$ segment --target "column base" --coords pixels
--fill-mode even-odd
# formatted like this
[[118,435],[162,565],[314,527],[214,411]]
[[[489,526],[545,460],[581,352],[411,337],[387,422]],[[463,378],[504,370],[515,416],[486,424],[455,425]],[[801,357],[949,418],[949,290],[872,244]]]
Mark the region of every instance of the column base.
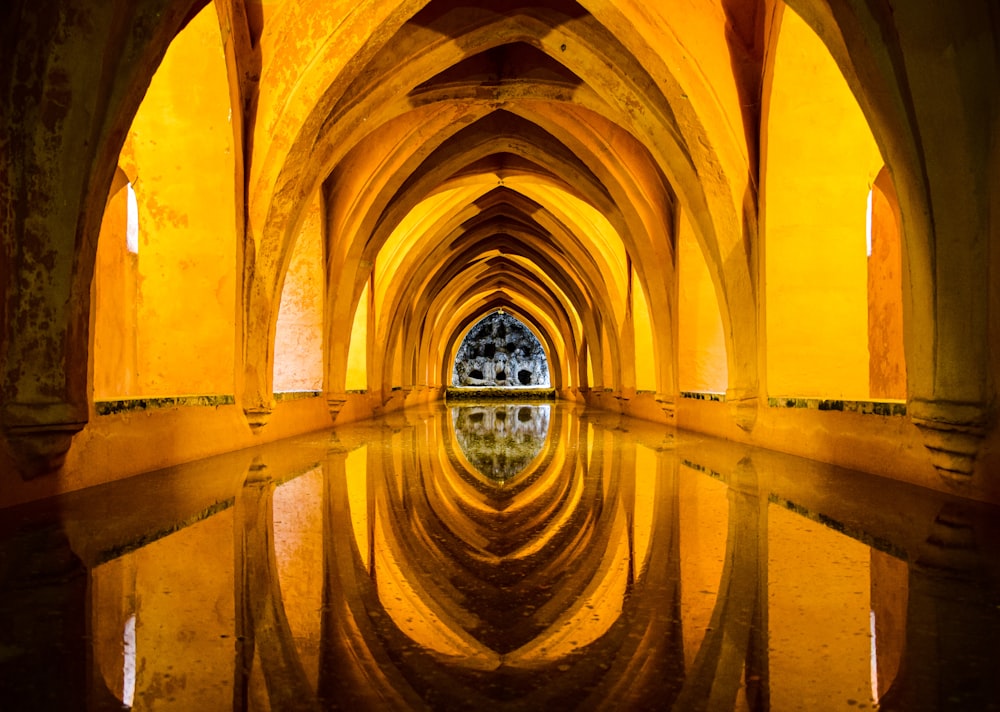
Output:
[[975,464],[986,433],[987,414],[982,404],[954,402],[937,402],[921,400],[912,400],[906,405],[912,421],[920,430],[934,466],[945,481],[956,484],[969,483],[974,472]]
[[4,405],[0,419],[8,450],[16,463],[22,479],[29,480],[57,471],[63,466],[74,436],[87,425],[86,409],[69,403],[21,403],[11,402]]
[[343,408],[347,401],[347,394],[343,393],[338,393],[336,394],[327,394],[326,399],[328,408],[332,421],[336,421],[337,417]]
[[731,416],[738,427],[748,433],[752,431],[756,423],[759,407],[759,396],[757,392],[740,389],[727,389],[726,394],[726,401]]
[[29,426],[15,426],[5,428],[7,447],[18,466],[22,479],[29,480],[57,471],[63,466],[74,436],[84,428],[87,422]]
[[257,431],[268,423],[273,410],[271,407],[261,406],[260,407],[244,408],[244,413],[247,421],[253,431]]

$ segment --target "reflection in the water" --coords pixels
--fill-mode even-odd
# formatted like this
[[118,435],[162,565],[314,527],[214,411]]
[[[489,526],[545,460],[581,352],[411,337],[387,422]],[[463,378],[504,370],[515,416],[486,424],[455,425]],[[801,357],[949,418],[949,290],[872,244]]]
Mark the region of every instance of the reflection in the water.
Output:
[[[771,453],[559,405],[526,412],[517,407],[423,410],[239,453],[61,498],[51,510],[34,507],[5,512],[0,548],[0,709],[93,709],[260,710],[539,710],[606,709],[637,710],[998,709],[998,574],[995,509]],[[482,434],[490,418],[516,433],[540,435],[497,470],[480,447],[461,447]]]
[[463,454],[478,472],[491,479],[502,483],[512,479],[525,470],[541,451],[548,433],[550,405],[510,404],[491,404],[487,405],[464,405],[451,408],[452,423],[457,441]]

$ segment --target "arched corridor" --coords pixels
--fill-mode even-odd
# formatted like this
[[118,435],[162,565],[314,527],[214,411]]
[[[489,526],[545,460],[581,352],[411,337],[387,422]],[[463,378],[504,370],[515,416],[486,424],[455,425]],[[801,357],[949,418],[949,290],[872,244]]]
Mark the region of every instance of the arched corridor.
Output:
[[[3,419],[7,501],[23,501],[440,398],[451,379],[450,361],[462,333],[485,314],[504,308],[531,326],[545,347],[558,397],[987,500],[998,501],[995,417],[996,287],[988,275],[997,255],[989,217],[994,204],[995,14],[984,0],[950,11],[922,1],[893,16],[831,0],[705,0],[681,12],[624,4],[556,2],[528,7],[504,0],[471,6],[445,1],[315,7],[297,2],[149,0],[129,8],[45,13],[21,1],[4,10],[6,32],[37,35],[37,43],[6,43],[4,189]],[[153,433],[170,446],[135,448]]]
[[[153,0],[101,4],[85,0],[7,0],[0,13],[0,506],[10,510],[87,492],[311,433],[339,432],[440,407],[451,387],[551,389],[552,404],[680,437],[703,437],[798,458],[983,506],[1000,505],[1000,235],[1000,11],[993,0],[907,0],[627,0],[461,1]],[[517,344],[500,334],[469,352],[463,340],[497,315],[524,326]],[[337,576],[357,575],[340,560]]]

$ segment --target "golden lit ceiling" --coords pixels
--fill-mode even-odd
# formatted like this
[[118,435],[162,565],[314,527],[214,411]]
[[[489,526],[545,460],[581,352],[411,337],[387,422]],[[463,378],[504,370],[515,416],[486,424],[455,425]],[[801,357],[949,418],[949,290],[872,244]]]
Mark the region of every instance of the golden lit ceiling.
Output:
[[[730,54],[723,26],[751,35],[739,47],[741,62],[752,62],[753,32],[761,32],[764,4],[750,1],[737,10],[719,7],[685,26],[685,40],[675,34],[674,20],[644,4],[555,2],[529,5],[505,0],[471,5],[449,2],[321,6],[293,2],[249,6],[248,64],[259,61],[259,80],[243,86],[252,109],[246,127],[253,154],[248,178],[249,230],[255,244],[258,275],[251,293],[251,322],[267,320],[310,196],[320,190],[325,199],[330,325],[350,324],[361,294],[373,274],[380,314],[376,343],[386,345],[369,369],[368,389],[384,387],[396,374],[414,372],[445,382],[462,333],[477,319],[497,307],[512,311],[538,333],[550,356],[558,385],[635,386],[635,360],[624,329],[632,309],[634,280],[663,328],[653,328],[656,349],[669,353],[677,209],[684,206],[716,256],[716,270],[740,242],[738,204],[724,177],[730,165],[741,178],[756,147],[746,145],[738,104],[742,88],[727,65],[723,80],[710,87],[695,55]],[[251,348],[268,348],[263,329]],[[706,122],[724,134],[707,140]],[[669,379],[669,358],[659,367]],[[750,279],[733,282],[751,290]]]
[[[358,1],[138,0],[128,3],[10,0],[0,10],[0,116],[0,287],[4,292],[0,421],[15,469],[25,477],[58,470],[104,399],[209,395],[229,398],[242,447],[277,410],[275,342],[285,283],[305,231],[316,244],[314,374],[307,388],[329,404],[283,432],[319,427],[344,403],[354,418],[439,397],[463,332],[488,311],[504,308],[534,329],[545,348],[559,396],[732,436],[926,483],[933,472],[962,483],[975,471],[984,437],[996,438],[993,246],[998,16],[993,2],[810,0],[592,0],[546,2]],[[887,392],[906,403],[907,453],[928,452],[902,464],[892,455],[897,430],[886,430],[874,465],[796,441],[776,405],[798,397],[863,400]],[[132,183],[157,250],[138,269],[139,310],[162,304],[160,313],[132,315],[140,338],[120,329],[125,299],[107,246],[124,227],[124,185]],[[881,174],[878,224],[900,239],[900,272],[882,296],[865,293],[864,198]],[[686,393],[709,393],[726,402],[723,421],[684,414]],[[891,347],[878,347],[867,314],[883,297],[894,310]],[[366,324],[362,385],[348,336]],[[890,390],[872,386],[871,363],[892,362]],[[173,454],[114,471],[139,471],[173,462]],[[94,431],[79,454],[103,438]]]

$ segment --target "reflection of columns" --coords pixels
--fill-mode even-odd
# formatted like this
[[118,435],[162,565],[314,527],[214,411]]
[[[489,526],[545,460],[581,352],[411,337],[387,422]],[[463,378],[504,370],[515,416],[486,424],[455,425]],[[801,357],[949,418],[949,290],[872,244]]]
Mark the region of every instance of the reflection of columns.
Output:
[[[373,576],[366,570],[354,535],[346,482],[347,448],[331,448],[325,467],[326,476],[323,513],[324,571],[324,590],[320,640],[319,698],[325,707],[374,712],[388,709],[407,710],[423,709],[423,705],[399,674],[383,646],[379,633],[392,635],[392,620],[380,606]],[[370,483],[379,478],[369,478],[369,503],[374,499]],[[370,512],[369,522],[374,520]]]
[[924,547],[910,566],[905,646],[898,676],[880,702],[880,709],[893,712],[930,712],[940,710],[1000,710],[1000,646],[1000,595],[996,583],[995,547],[995,526],[987,528],[985,519],[977,521],[974,514],[960,505],[946,505],[939,514]]
[[768,710],[766,586],[767,548],[767,498],[760,491],[755,467],[749,457],[745,457],[736,467],[728,482],[729,510],[729,525],[723,573],[710,625],[678,701],[678,708],[685,710],[733,710],[744,669],[747,681],[747,697],[752,710]]
[[[58,523],[29,525],[0,542],[0,560],[5,564],[0,570],[0,637],[4,645],[0,657],[0,705],[10,710],[58,710],[82,708],[87,700],[88,676],[87,573],[83,564],[71,549],[64,530]],[[106,703],[110,695],[106,689],[96,688],[90,701]]]
[[249,469],[245,482],[236,497],[234,513],[237,650],[234,688],[234,710],[246,710],[248,706],[248,691],[255,650],[259,655],[272,710],[316,710],[317,703],[297,651],[284,609],[274,546],[273,514],[272,503],[275,484],[270,478],[267,465],[257,457]]
[[[592,671],[592,677],[601,681],[589,697],[593,708],[599,708],[609,700],[616,700],[615,710],[683,709],[675,704],[684,676],[684,663],[681,609],[681,592],[678,461],[671,451],[659,450],[655,491],[644,492],[642,496],[651,498],[655,504],[647,564],[643,576],[638,576],[629,588],[620,620],[611,631],[587,651],[588,658],[605,666],[600,672]],[[628,474],[634,478],[634,468]]]

